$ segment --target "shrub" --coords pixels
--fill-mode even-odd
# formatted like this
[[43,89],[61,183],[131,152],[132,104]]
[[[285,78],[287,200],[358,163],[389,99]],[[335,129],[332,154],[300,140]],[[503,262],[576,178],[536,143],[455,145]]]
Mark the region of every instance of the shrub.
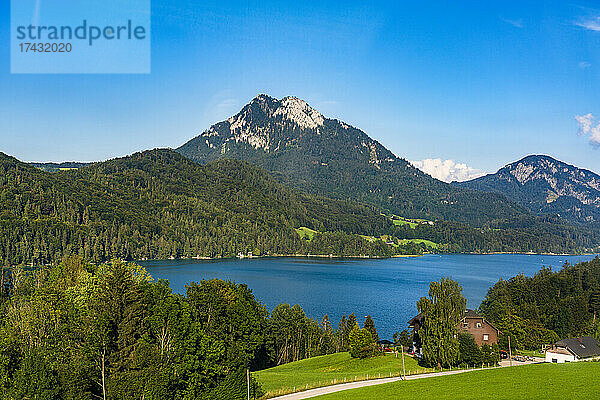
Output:
[[349,345],[350,355],[354,358],[365,358],[377,355],[379,351],[373,338],[370,332],[366,329],[362,329],[356,324],[350,333],[349,338]]
[[482,352],[476,343],[474,338],[471,334],[462,332],[458,334],[459,348],[459,363],[462,365],[480,365],[483,361],[483,356]]

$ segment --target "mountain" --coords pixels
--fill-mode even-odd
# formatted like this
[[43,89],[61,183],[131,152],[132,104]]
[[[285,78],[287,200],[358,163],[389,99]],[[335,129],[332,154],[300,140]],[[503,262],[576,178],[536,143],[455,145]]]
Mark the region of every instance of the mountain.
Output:
[[[91,261],[105,261],[115,257],[129,259],[184,257],[229,257],[252,252],[256,255],[301,253],[306,254],[365,255],[390,256],[394,250],[380,241],[370,242],[354,233],[379,236],[393,228],[392,222],[373,208],[350,202],[303,194],[282,186],[260,169],[241,161],[221,160],[202,166],[171,150],[159,149],[85,166],[78,169],[48,173],[0,152],[0,262],[7,264],[33,263],[40,264],[60,261],[65,255],[78,254]],[[301,226],[320,231],[312,241],[303,240],[295,230]]]
[[531,155],[507,165],[494,174],[490,174],[467,182],[454,182],[455,186],[482,191],[500,193],[525,207],[536,214],[557,214],[569,221],[577,223],[600,222],[600,176],[588,170],[578,168],[545,155]]
[[259,95],[234,116],[211,127],[176,150],[183,155],[202,164],[219,159],[238,159],[252,163],[270,172],[279,182],[312,194],[320,194],[339,199],[349,199],[375,206],[388,213],[401,215],[406,217],[449,220],[479,226],[491,221],[529,214],[524,208],[506,199],[503,195],[473,191],[448,184],[435,179],[415,168],[405,160],[398,157],[364,132],[343,122],[325,117],[302,100],[294,97],[286,97],[280,100],[264,95]]

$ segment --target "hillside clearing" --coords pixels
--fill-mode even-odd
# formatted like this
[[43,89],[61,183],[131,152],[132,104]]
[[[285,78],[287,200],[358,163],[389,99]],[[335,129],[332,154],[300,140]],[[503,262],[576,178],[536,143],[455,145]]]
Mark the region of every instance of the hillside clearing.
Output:
[[393,221],[394,225],[401,226],[407,225],[411,228],[413,229],[419,224],[415,222],[408,221],[400,217],[396,216],[395,216],[393,217],[392,218],[392,223]]
[[[311,358],[286,364],[253,373],[269,397],[293,392],[297,390],[303,390],[340,383],[382,377],[399,376],[402,370],[402,359],[400,355],[388,354],[379,357],[364,359],[354,359],[350,357],[349,353],[345,352]],[[407,374],[431,371],[419,366],[412,357],[405,356],[405,366]]]
[[296,229],[296,231],[300,237],[301,239],[305,239],[309,241],[313,240],[314,235],[318,233],[318,231],[305,227],[301,227]]
[[428,247],[432,247],[432,248],[436,249],[440,246],[438,244],[429,240],[425,239],[401,239],[400,241],[400,245],[404,245],[409,243],[424,244]]

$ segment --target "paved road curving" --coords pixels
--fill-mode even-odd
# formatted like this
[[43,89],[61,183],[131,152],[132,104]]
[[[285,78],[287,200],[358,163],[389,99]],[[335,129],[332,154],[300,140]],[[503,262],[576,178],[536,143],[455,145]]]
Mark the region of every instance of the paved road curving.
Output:
[[[271,400],[297,400],[306,399],[322,395],[336,392],[346,390],[370,386],[394,382],[402,380],[401,376],[400,377],[386,378],[355,382],[341,384],[312,389],[304,391],[272,398]],[[447,371],[406,376],[406,380],[411,380],[438,376],[451,375],[471,371],[473,370],[456,370],[454,371]]]
[[[340,384],[318,388],[276,397],[270,400],[300,400],[340,391],[364,387],[388,383],[402,380],[401,376],[400,377],[386,378],[355,382]],[[465,370],[459,370],[436,372],[413,375],[406,376],[406,380],[412,380],[440,376],[450,375],[478,370],[481,369],[467,369]],[[534,361],[520,362],[513,361],[512,365],[515,366],[524,365],[543,362],[545,360],[541,358],[536,358]],[[507,360],[503,360],[498,368],[509,367],[511,363]]]

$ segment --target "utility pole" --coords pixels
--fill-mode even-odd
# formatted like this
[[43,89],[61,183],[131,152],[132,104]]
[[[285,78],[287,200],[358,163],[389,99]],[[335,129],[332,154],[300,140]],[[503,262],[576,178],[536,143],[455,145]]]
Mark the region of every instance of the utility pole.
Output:
[[509,355],[509,361],[511,368],[512,366],[512,356],[511,345],[510,336],[508,336]]
[[247,400],[250,400],[250,380],[249,369],[247,369]]
[[401,345],[402,357],[403,374],[403,380],[405,380],[406,376],[405,371],[405,367],[404,356],[403,345]]

